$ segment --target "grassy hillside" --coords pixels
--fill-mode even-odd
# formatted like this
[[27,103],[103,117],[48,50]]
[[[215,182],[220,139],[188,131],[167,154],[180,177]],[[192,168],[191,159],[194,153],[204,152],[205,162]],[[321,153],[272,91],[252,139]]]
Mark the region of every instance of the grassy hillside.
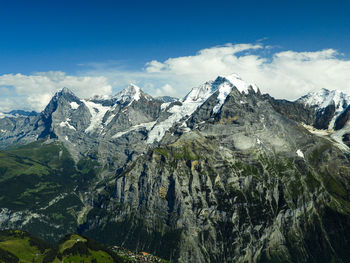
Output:
[[41,208],[47,205],[47,203],[59,194],[72,191],[75,187],[84,188],[87,180],[91,179],[96,175],[91,162],[89,167],[76,166],[68,152],[61,143],[57,142],[47,144],[42,141],[38,141],[12,150],[0,152],[0,207],[4,207],[16,210]]
[[[75,232],[78,222],[79,213],[83,208],[83,204],[78,193],[86,192],[90,184],[97,178],[98,166],[96,162],[82,160],[76,164],[61,142],[54,142],[48,143],[42,140],[33,143],[4,151],[0,151],[0,208],[7,209],[13,213],[18,211],[24,214],[17,225],[11,225],[10,228],[15,228],[24,229],[37,235],[53,242],[63,235],[70,232]],[[26,222],[24,225],[20,222]],[[61,227],[59,230],[57,226]]]
[[88,238],[77,235],[67,235],[57,246],[51,245],[40,239],[26,232],[15,230],[6,230],[4,231],[0,231],[0,262],[9,263],[15,262],[28,263],[36,262],[40,263],[51,262],[57,263],[62,262],[106,263],[113,262],[128,262],[119,256],[105,247]]

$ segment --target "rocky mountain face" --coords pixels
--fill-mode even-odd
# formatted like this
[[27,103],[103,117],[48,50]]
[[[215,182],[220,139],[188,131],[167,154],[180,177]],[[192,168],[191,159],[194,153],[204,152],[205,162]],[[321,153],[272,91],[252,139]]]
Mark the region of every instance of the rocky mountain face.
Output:
[[[235,74],[207,82],[193,89],[181,100],[153,98],[134,85],[110,98],[97,97],[86,100],[79,99],[66,88],[56,94],[43,112],[36,116],[0,118],[0,145],[5,151],[0,154],[9,161],[0,164],[0,187],[32,176],[36,181],[23,187],[25,198],[19,194],[0,194],[0,224],[2,228],[15,227],[32,231],[48,240],[75,229],[104,243],[121,245],[130,249],[148,251],[175,262],[345,262],[350,253],[350,158],[349,154],[350,128],[349,97],[342,93],[324,90],[307,95],[294,102],[274,99],[268,95],[262,95],[256,86],[247,84]],[[50,147],[54,161],[42,151],[42,147]],[[19,205],[29,198],[35,201],[33,206]],[[33,157],[26,154],[33,148],[37,154]],[[13,170],[16,165],[23,167],[23,171]]]

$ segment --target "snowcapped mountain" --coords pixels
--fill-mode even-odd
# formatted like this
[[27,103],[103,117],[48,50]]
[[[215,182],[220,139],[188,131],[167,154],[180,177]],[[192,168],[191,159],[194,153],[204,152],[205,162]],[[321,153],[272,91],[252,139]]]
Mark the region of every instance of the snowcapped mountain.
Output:
[[183,99],[153,98],[132,84],[114,96],[100,96],[82,100],[65,88],[55,94],[44,110],[36,115],[0,118],[0,145],[1,151],[0,174],[0,228],[13,228],[28,229],[45,238],[60,237],[68,232],[78,231],[106,243],[149,251],[175,262],[312,262],[321,261],[330,262],[346,258],[350,250],[348,239],[350,235],[349,179],[350,171],[349,148],[350,144],[349,97],[342,93],[324,90],[307,95],[294,102],[275,99],[266,94],[262,95],[256,86],[245,82],[236,74],[220,77],[193,88]]
[[[185,130],[189,129],[186,124],[186,120],[211,97],[213,104],[209,115],[214,116],[219,113],[228,96],[235,90],[242,96],[241,104],[245,103],[244,96],[260,92],[255,84],[248,84],[235,74],[220,76],[197,87],[192,88],[190,92],[183,98],[179,100],[170,99],[165,102],[161,99],[153,98],[141,90],[138,86],[131,84],[125,89],[113,96],[109,97],[100,96],[89,99],[81,99],[75,96],[69,89],[65,88],[55,94],[45,110],[36,116],[32,114],[26,117],[26,121],[19,119],[17,123],[9,122],[6,117],[2,122],[7,123],[1,130],[2,135],[0,139],[1,145],[5,146],[16,141],[25,143],[49,136],[51,138],[59,138],[77,156],[84,155],[96,148],[103,141],[112,143],[116,140],[130,139],[130,136],[137,135],[139,143],[148,144],[159,143],[167,132],[174,126],[179,125]],[[316,129],[324,129],[339,131],[333,137],[340,143],[348,137],[348,123],[350,112],[349,105],[350,97],[342,92],[323,90],[318,92],[310,93],[300,98],[293,104],[288,105],[281,103],[277,100],[271,100],[272,105],[280,105],[274,108],[283,114],[292,114],[291,105],[302,105],[304,114],[295,114],[294,119],[311,125]],[[301,118],[305,114],[310,117]],[[284,106],[285,110],[281,110]]]
[[314,108],[319,116],[327,116],[328,126],[326,128],[324,124],[319,127],[324,129],[327,128],[330,130],[335,129],[340,129],[338,124],[336,128],[336,121],[341,114],[347,109],[350,103],[350,96],[342,92],[335,90],[330,91],[326,89],[322,89],[319,91],[310,93],[302,97],[295,102],[301,103],[307,106]]
[[131,103],[135,101],[139,101],[141,97],[146,98],[144,99],[152,100],[152,97],[149,95],[145,93],[137,86],[133,84],[130,84],[129,86],[117,94],[112,98],[116,99],[119,102],[124,104],[125,103],[131,104]]
[[15,110],[11,110],[13,111],[5,112],[0,112],[0,118],[7,117],[15,117],[13,118],[19,117],[36,116],[38,113],[34,111]]
[[179,99],[175,97],[167,96],[159,96],[154,99],[156,99],[165,103],[178,101]]
[[349,105],[350,101],[350,95],[348,95],[340,91],[336,90],[330,90],[332,91],[322,88],[324,89],[322,89],[318,91],[309,93],[306,95],[298,99],[297,102],[314,107],[318,109],[323,109],[330,105],[334,104],[336,108],[336,109],[340,109],[337,111],[341,111]]
[[217,98],[217,104],[213,109],[212,113],[215,114],[219,112],[228,95],[231,93],[232,89],[236,88],[241,94],[249,94],[249,92],[258,92],[257,86],[248,84],[241,79],[238,75],[234,74],[224,77],[219,76],[216,80],[207,82],[197,87],[195,87],[182,99],[177,103],[166,103],[162,104],[162,108],[168,113],[170,114],[166,119],[157,122],[150,132],[147,141],[148,143],[159,142],[163,137],[166,131],[167,131],[176,123],[180,121],[184,121],[190,117],[198,107],[199,107],[210,97],[215,94]]

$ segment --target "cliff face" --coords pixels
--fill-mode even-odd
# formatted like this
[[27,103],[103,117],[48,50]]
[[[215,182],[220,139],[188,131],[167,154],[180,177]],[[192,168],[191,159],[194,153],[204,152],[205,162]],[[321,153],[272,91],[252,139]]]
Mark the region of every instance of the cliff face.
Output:
[[23,145],[0,153],[0,228],[24,228],[50,241],[75,230],[107,244],[116,244],[136,250],[148,251],[175,262],[345,262],[350,255],[350,173],[348,105],[345,95],[337,96],[343,100],[320,100],[335,94],[323,90],[317,101],[310,94],[295,102],[277,100],[260,92],[255,86],[246,84],[238,76],[221,77],[195,88],[183,99],[178,101],[154,99],[132,84],[113,98],[82,100],[67,90],[63,90],[55,96],[43,112],[35,116],[0,119],[1,131],[0,143],[3,148],[16,144]]
[[[325,262],[344,259],[348,254],[350,227],[349,215],[350,209],[348,197],[350,169],[348,156],[324,139],[313,136],[300,125],[275,112],[271,104],[256,94],[244,95],[232,92],[217,115],[209,115],[212,104],[216,102],[215,96],[205,103],[182,125],[171,130],[164,138],[160,147],[153,149],[130,165],[126,171],[109,184],[108,190],[98,197],[95,210],[88,218],[84,231],[95,233],[99,228],[101,240],[112,239],[111,230],[126,233],[118,240],[136,249],[148,249],[163,256],[181,262]],[[101,209],[109,216],[101,216]],[[184,126],[191,128],[184,131]]]

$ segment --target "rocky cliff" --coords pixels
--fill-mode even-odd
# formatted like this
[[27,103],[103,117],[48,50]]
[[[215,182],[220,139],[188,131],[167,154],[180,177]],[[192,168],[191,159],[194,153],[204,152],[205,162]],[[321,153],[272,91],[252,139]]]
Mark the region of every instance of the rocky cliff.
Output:
[[[0,225],[5,228],[14,223],[19,227],[35,231],[47,239],[65,232],[67,226],[107,244],[117,244],[136,250],[145,250],[176,262],[346,262],[350,249],[350,163],[348,143],[348,101],[346,95],[337,96],[324,90],[319,94],[310,94],[294,102],[276,100],[268,95],[262,95],[256,86],[248,84],[235,75],[217,78],[191,90],[182,100],[162,100],[152,98],[133,84],[114,97],[82,100],[67,90],[57,93],[45,110],[37,116],[1,119],[1,146],[5,148],[15,143],[27,145],[2,153],[16,166],[21,155],[21,165],[27,167],[35,165],[36,169],[30,174],[37,175],[40,182],[52,180],[51,174],[61,171],[63,156],[72,162],[72,169],[62,174],[62,179],[67,176],[67,182],[56,182],[55,192],[34,184],[23,186],[28,196],[37,200],[37,208],[18,207],[14,201],[25,202],[14,194],[10,199],[2,194],[0,200],[12,200],[12,207],[6,207],[7,202],[2,202]],[[14,172],[2,163],[0,186],[25,177],[26,173]],[[39,145],[51,145],[57,142],[61,150],[56,150],[57,162],[49,162]],[[25,150],[29,142],[36,142],[37,158],[26,156]],[[58,212],[56,218],[51,215],[58,207],[63,210],[69,206],[69,213]],[[46,227],[47,231],[38,231],[39,226]]]

